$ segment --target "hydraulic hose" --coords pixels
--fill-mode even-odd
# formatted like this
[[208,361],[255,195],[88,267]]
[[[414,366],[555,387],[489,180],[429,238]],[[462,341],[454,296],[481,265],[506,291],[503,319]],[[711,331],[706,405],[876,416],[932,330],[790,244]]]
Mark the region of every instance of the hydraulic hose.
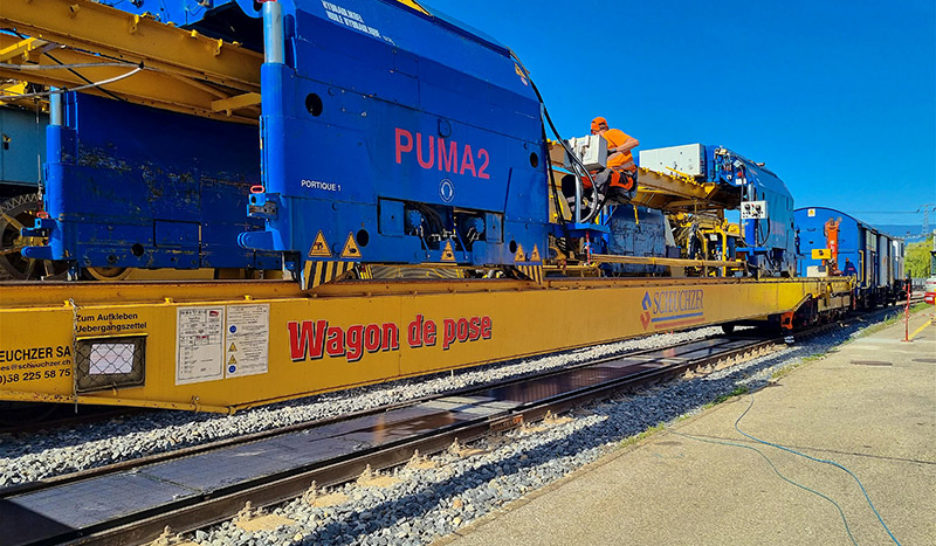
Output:
[[[588,214],[584,217],[580,219],[582,223],[589,223],[595,218],[600,210],[601,197],[594,179],[585,167],[578,156],[572,151],[561,137],[553,122],[540,92],[522,62],[514,52],[510,49],[510,56],[520,65],[528,80],[541,105],[543,116],[559,142],[565,150],[569,158],[573,161],[575,167],[576,182],[584,192],[582,181],[583,176],[588,178],[592,184],[593,192],[593,198],[590,200]],[[552,178],[551,168],[550,173]]]

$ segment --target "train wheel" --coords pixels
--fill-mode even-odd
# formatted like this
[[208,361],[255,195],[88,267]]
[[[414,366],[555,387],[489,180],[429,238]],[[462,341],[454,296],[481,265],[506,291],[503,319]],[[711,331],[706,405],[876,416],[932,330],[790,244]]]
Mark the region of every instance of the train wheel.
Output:
[[83,269],[83,273],[91,280],[110,281],[117,281],[125,279],[133,271],[129,268],[123,267],[91,267]]
[[40,237],[23,237],[20,233],[21,228],[34,226],[37,212],[41,209],[41,197],[37,194],[31,193],[13,197],[0,204],[0,279],[34,280],[63,274],[68,267],[64,264],[51,261],[26,258],[20,252],[25,246],[41,246],[47,244],[47,239]]

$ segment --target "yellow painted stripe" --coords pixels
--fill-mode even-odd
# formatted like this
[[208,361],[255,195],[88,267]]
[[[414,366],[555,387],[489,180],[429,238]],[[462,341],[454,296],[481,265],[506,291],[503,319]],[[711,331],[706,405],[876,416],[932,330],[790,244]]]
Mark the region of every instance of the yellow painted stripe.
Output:
[[911,340],[928,326],[932,324],[933,324],[933,319],[931,319],[927,321],[910,335],[909,338]]
[[307,290],[311,288],[310,275],[312,274],[313,262],[307,261],[304,266],[303,270],[302,283],[302,289]]
[[407,6],[424,14],[429,15],[428,11],[420,5],[414,0],[398,0],[398,2],[403,4]]

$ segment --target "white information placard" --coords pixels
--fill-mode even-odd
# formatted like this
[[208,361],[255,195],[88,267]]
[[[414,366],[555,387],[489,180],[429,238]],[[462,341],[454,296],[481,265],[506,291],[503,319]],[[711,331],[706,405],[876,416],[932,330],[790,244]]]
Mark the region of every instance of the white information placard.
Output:
[[268,368],[269,324],[270,308],[269,304],[255,304],[251,305],[227,305],[227,319],[225,347],[225,373],[226,377],[242,376],[266,373]]
[[181,307],[177,309],[177,332],[176,385],[223,379],[224,375],[223,361],[224,349],[224,331],[225,309],[222,305],[218,307]]

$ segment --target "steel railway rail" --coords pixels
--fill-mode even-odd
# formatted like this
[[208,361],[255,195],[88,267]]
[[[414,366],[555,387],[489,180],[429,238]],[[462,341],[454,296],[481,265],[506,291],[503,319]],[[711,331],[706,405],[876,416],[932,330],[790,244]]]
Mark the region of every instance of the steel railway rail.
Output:
[[322,487],[342,483],[360,474],[366,467],[385,468],[406,462],[416,451],[429,454],[449,446],[455,440],[472,441],[492,432],[506,430],[618,392],[669,379],[680,374],[764,351],[782,340],[733,336],[711,338],[668,348],[645,350],[601,359],[541,375],[502,382],[323,421],[297,425],[126,462],[10,488],[0,493],[0,533],[8,544],[50,544],[54,543],[109,544],[140,543],[157,537],[168,526],[177,531],[193,530],[232,517],[249,501],[254,506],[269,505],[301,495],[313,480]]

